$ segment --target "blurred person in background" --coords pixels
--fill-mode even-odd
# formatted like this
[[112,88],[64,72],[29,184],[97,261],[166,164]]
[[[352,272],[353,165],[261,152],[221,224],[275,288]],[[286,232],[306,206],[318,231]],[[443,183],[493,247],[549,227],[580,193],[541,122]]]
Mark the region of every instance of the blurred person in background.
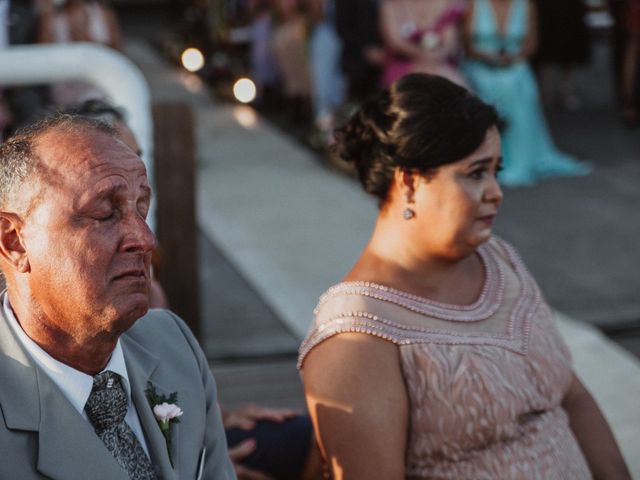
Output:
[[[9,10],[9,0],[0,0],[0,49],[6,48],[8,43]],[[11,118],[10,113],[5,101],[3,89],[0,87],[0,142],[2,142],[5,128],[10,124]]]
[[[38,3],[34,0],[0,0],[0,49],[9,46],[31,44],[37,42],[38,12]],[[38,111],[48,101],[48,89],[44,86],[14,86],[4,89],[4,94],[0,94],[4,98],[0,102],[0,122],[6,127],[5,136],[10,134],[18,128],[34,120]]]
[[310,68],[307,53],[307,19],[298,0],[273,0],[275,5],[275,21],[271,40],[274,53],[277,60],[283,84],[283,92],[294,119],[299,121],[308,118],[311,89]]
[[503,168],[499,179],[504,185],[513,187],[534,185],[538,180],[546,177],[582,175],[590,173],[592,167],[561,152],[555,147],[548,131],[541,107],[536,80],[528,63],[537,47],[537,17],[534,4],[529,0],[473,0],[469,3],[465,23],[465,37],[467,56],[464,68],[473,88],[480,98],[496,107],[507,124],[502,137]]
[[347,97],[357,104],[379,90],[381,69],[384,62],[385,53],[379,30],[379,0],[336,0],[336,28],[342,42],[342,68],[347,80]]
[[441,75],[461,85],[467,84],[457,67],[461,48],[461,22],[464,11],[464,4],[458,0],[382,0],[380,23],[382,34],[387,50],[383,74],[383,85],[388,86],[396,80],[409,73],[418,72]]
[[104,0],[61,0],[60,4],[55,0],[51,0],[50,7],[43,11],[40,26],[40,42],[45,43],[86,42],[97,43],[118,50],[122,50],[122,38],[117,18],[112,8]]
[[[122,50],[122,38],[119,25],[114,12],[109,5],[102,0],[61,0],[63,3],[55,3],[60,0],[45,0],[46,7],[43,11],[40,19],[39,34],[39,42],[47,43],[92,42],[118,50]],[[103,98],[104,94],[94,86],[81,82],[66,82],[52,85],[50,92],[52,102],[56,105],[61,107],[82,102],[94,98]]]
[[637,72],[640,52],[638,46],[638,2],[634,0],[608,0],[607,4],[614,21],[611,38],[612,54],[611,66],[617,103],[621,119],[626,126],[633,126],[637,123],[638,113],[640,106],[640,84]]
[[332,144],[336,113],[342,107],[345,97],[345,83],[341,68],[342,44],[336,30],[336,0],[306,0],[311,26],[310,25],[309,51],[315,138],[312,138],[314,144],[319,147],[326,147]]
[[254,0],[249,7],[252,19],[251,24],[251,44],[250,55],[251,77],[256,84],[258,101],[261,106],[269,106],[275,102],[278,107],[277,102],[278,95],[277,90],[280,79],[277,62],[272,46],[271,40],[274,22],[272,0]]
[[624,52],[622,69],[621,90],[622,97],[621,114],[623,122],[630,126],[636,126],[640,120],[639,115],[638,81],[639,77],[638,73],[640,62],[640,0],[627,0],[625,8],[624,25],[627,39],[624,48]]
[[538,15],[538,47],[533,58],[533,62],[539,73],[541,94],[543,103],[550,105],[557,99],[562,106],[569,111],[573,111],[579,108],[581,103],[575,89],[574,79],[576,68],[587,64],[590,58],[590,42],[588,28],[585,21],[586,9],[583,0],[536,0]]

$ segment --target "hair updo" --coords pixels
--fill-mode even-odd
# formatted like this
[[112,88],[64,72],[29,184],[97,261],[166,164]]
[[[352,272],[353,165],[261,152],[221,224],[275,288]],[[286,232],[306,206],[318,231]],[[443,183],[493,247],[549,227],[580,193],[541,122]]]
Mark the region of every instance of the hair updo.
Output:
[[501,121],[496,110],[465,89],[442,77],[425,74],[411,74],[403,77],[374,97],[365,102],[344,126],[336,131],[336,144],[333,151],[345,161],[354,163],[365,191],[378,197],[382,204],[386,200],[396,168],[419,171],[423,175],[440,166],[458,161],[474,152],[483,142],[487,131],[493,126],[501,127]]

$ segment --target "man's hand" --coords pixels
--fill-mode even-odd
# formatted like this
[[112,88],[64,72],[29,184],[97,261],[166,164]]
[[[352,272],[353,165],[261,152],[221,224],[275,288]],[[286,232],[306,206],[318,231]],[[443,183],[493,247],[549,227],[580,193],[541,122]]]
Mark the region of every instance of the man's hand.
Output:
[[247,439],[236,446],[232,448],[229,448],[229,456],[233,464],[238,480],[274,480],[273,478],[261,472],[242,466],[239,462],[251,454],[257,446],[254,439]]
[[249,405],[236,410],[223,410],[223,423],[225,428],[240,428],[245,430],[249,430],[255,427],[257,421],[262,420],[276,422],[281,422],[301,414],[295,410],[287,409],[282,409],[266,408],[253,405]]

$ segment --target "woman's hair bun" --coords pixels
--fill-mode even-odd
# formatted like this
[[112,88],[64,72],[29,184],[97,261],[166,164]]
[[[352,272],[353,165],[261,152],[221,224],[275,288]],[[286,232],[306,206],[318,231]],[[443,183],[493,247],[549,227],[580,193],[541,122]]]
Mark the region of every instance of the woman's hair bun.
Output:
[[389,90],[383,90],[380,94],[365,101],[344,126],[335,131],[336,142],[331,152],[346,161],[354,163],[363,188],[370,194],[380,197],[385,197],[388,189],[388,177],[393,175],[395,165],[393,164],[394,146],[389,134],[396,119],[395,115],[389,113],[391,98]]
[[425,74],[410,74],[397,81],[391,86],[365,102],[342,128],[337,129],[335,133],[336,142],[332,152],[344,160],[355,164],[360,180],[365,191],[378,197],[382,203],[386,200],[396,167],[426,173],[442,165],[455,162],[469,155],[481,145],[488,129],[494,126],[501,126],[501,121],[495,109],[483,102],[464,88],[442,77]]

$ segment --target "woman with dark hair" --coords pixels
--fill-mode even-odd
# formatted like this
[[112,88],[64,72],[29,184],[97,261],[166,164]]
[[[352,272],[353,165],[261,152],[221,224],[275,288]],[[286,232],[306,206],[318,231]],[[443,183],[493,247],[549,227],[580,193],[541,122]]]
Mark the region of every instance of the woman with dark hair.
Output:
[[365,190],[380,199],[380,213],[369,243],[343,282],[332,287],[320,298],[312,329],[301,346],[299,359],[308,405],[325,460],[335,479],[546,479],[631,478],[613,436],[596,403],[573,373],[569,353],[556,328],[553,314],[513,247],[492,235],[492,225],[503,198],[496,177],[501,165],[500,121],[496,111],[463,88],[435,75],[413,74],[403,78],[364,105],[337,134],[337,149],[344,159],[355,163]]

